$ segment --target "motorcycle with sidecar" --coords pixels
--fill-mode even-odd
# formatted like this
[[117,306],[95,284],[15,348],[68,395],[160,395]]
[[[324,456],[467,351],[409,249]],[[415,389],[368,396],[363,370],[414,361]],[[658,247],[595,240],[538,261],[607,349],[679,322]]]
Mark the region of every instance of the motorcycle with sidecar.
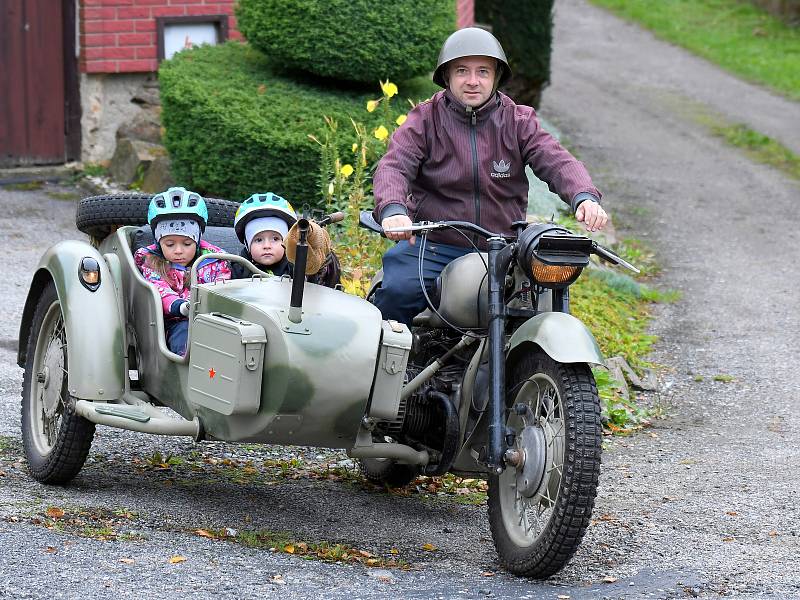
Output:
[[[613,263],[631,266],[592,240],[551,223],[514,223],[515,236],[499,235],[467,222],[416,223],[411,227],[424,245],[427,233],[448,226],[487,239],[488,251],[470,253],[446,266],[430,295],[428,308],[414,319],[412,327],[384,319],[370,300],[295,278],[262,277],[255,266],[237,254],[240,244],[229,226],[237,203],[212,199],[205,239],[231,253],[210,255],[242,263],[254,273],[250,279],[199,284],[193,267],[187,355],[174,355],[166,346],[160,297],[133,264],[134,250],[153,242],[150,227],[139,227],[148,195],[85,198],[78,206],[78,225],[91,239],[58,242],[44,254],[34,274],[20,325],[18,364],[23,367],[22,434],[30,474],[43,483],[66,483],[78,474],[86,459],[97,425],[155,434],[225,441],[339,448],[358,460],[365,478],[380,485],[404,486],[421,474],[488,478],[488,516],[500,562],[512,573],[543,579],[555,573],[572,558],[590,522],[601,462],[600,402],[590,367],[604,360],[590,331],[569,312],[569,288],[595,254]],[[300,218],[295,273],[304,273],[308,219]],[[379,233],[381,228],[365,211],[360,224]],[[168,407],[180,416],[169,415],[158,407]]]

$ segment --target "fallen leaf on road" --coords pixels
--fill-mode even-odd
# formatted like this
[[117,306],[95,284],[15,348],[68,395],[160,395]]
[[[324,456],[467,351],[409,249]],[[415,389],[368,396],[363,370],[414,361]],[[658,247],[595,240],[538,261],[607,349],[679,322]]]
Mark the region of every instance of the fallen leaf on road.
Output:
[[284,546],[284,551],[290,554],[294,554],[296,550],[294,546],[290,544]]
[[135,563],[134,559],[128,558],[122,558],[118,561],[125,564],[133,564]]
[[216,536],[210,532],[206,530],[202,529],[198,529],[194,531],[194,533],[202,537],[203,537],[211,539],[216,539]]
[[169,561],[172,564],[176,564],[184,562],[188,559],[182,556],[177,555],[170,558]]
[[57,549],[55,547],[49,546],[46,548],[46,552],[51,553],[56,553],[57,551]]
[[738,516],[738,513],[734,511],[726,511],[726,515],[733,516]]
[[287,583],[286,582],[282,576],[282,575],[277,574],[279,575],[274,575],[271,579],[272,582],[280,585],[284,585]]
[[495,573],[490,571],[486,571],[481,573],[481,575],[484,577],[491,577],[495,576]]
[[571,596],[567,595],[559,595],[557,596],[558,600],[569,600]]
[[425,543],[422,547],[424,550],[429,551],[434,551],[437,549],[436,548],[433,544],[429,543]]
[[724,542],[730,542],[735,541],[735,538],[730,536],[726,537],[725,537],[721,540]]
[[771,537],[776,537],[778,534],[778,532],[774,530],[771,530],[768,535]]
[[396,548],[391,548],[390,550],[390,554],[394,555],[398,555],[399,554],[399,550]]
[[62,518],[65,514],[63,510],[57,507],[49,507],[46,512],[47,516],[54,519],[58,519]]
[[602,581],[606,583],[613,583],[619,580],[618,579],[617,577],[611,576],[607,576],[603,577]]

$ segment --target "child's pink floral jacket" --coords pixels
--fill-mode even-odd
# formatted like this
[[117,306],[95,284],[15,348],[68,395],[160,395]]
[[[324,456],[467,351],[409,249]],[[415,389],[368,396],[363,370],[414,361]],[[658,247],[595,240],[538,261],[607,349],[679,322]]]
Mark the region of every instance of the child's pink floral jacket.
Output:
[[[158,244],[154,244],[144,248],[138,249],[134,255],[135,264],[147,280],[155,286],[162,300],[162,305],[165,316],[173,319],[182,318],[177,309],[176,301],[188,300],[190,295],[190,274],[191,268],[172,263],[168,270],[166,279],[146,264],[146,259],[149,254],[164,259]],[[201,239],[199,255],[195,260],[201,262],[197,269],[198,283],[208,283],[218,280],[231,279],[231,269],[228,261],[215,259],[202,260],[202,255],[212,253],[225,251]]]

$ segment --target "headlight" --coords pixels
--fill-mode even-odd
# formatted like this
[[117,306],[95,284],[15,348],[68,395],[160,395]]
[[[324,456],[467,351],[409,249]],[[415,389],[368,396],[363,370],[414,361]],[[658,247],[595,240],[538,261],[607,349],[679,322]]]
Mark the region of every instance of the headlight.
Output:
[[575,234],[566,229],[553,224],[533,224],[526,228],[518,238],[517,263],[533,283],[548,288],[564,288],[574,282],[588,263],[593,242],[589,238]]

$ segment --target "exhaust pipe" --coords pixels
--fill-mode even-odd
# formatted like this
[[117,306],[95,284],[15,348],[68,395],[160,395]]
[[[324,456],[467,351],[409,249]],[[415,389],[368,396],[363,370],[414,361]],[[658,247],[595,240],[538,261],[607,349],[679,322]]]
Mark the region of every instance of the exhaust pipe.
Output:
[[178,436],[190,436],[199,442],[204,436],[204,431],[201,423],[197,417],[192,420],[170,418],[152,405],[137,398],[132,394],[126,394],[122,403],[99,402],[83,400],[76,400],[74,412],[93,423],[121,429],[157,435]]

